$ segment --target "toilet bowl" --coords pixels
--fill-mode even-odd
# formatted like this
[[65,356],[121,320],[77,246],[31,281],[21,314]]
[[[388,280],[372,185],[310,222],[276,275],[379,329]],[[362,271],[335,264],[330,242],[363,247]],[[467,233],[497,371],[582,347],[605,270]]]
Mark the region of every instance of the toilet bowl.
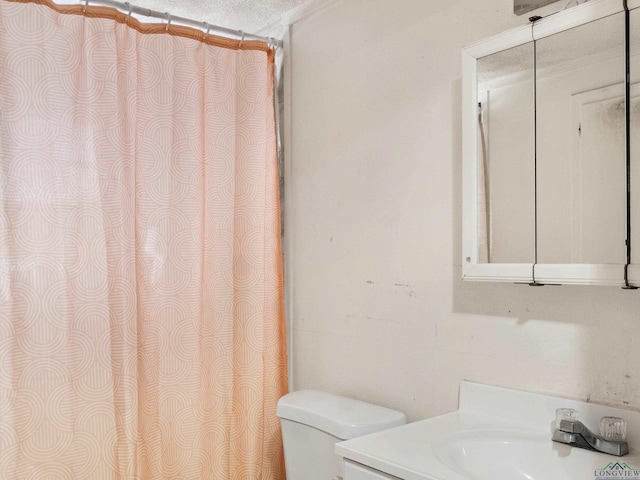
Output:
[[277,407],[277,414],[281,420],[287,480],[331,480],[343,476],[343,463],[341,457],[334,453],[334,443],[401,425],[406,423],[406,416],[401,412],[349,398],[335,395],[325,392],[310,390],[304,390],[288,394],[281,398]]

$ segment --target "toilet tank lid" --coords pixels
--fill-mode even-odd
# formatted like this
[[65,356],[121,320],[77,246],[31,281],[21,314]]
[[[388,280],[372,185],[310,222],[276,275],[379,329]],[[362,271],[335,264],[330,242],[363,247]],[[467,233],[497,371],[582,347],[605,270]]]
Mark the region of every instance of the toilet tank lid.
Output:
[[277,408],[277,415],[281,418],[307,425],[323,431],[341,439],[346,440],[407,423],[405,413],[349,398],[314,390],[304,390],[286,394],[279,400]]

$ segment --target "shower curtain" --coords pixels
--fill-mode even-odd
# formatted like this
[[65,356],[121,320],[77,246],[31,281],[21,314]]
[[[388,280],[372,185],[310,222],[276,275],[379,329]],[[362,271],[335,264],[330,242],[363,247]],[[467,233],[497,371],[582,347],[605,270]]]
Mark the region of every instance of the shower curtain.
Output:
[[106,7],[59,6],[47,1],[0,1],[0,477],[4,480],[123,479],[283,479],[284,469],[276,402],[286,391],[286,363],[273,98],[273,53],[263,42],[236,42],[178,26],[148,25]]

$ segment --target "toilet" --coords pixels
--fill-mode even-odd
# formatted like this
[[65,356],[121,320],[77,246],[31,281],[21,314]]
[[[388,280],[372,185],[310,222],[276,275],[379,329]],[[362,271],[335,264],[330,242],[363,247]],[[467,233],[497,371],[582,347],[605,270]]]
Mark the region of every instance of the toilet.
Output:
[[343,476],[343,463],[341,457],[334,453],[334,443],[406,424],[406,416],[401,412],[353,399],[313,390],[304,390],[287,394],[278,401],[277,414],[281,421],[287,480],[333,480]]

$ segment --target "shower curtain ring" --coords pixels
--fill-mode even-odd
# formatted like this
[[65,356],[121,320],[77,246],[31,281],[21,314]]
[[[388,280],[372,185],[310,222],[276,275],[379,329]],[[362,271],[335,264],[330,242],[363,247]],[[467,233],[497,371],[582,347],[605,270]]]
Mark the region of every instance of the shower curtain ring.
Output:
[[90,0],[85,0],[83,8],[83,13],[86,13],[88,7],[89,1]]
[[170,27],[171,21],[171,14],[169,12],[165,12],[166,16],[167,14],[167,18],[166,31],[168,32]]
[[209,34],[210,30],[210,26],[207,22],[203,22],[204,27],[206,28],[206,32],[204,36],[203,35],[203,40],[206,40]]
[[132,12],[132,5],[128,2],[124,2],[124,5],[126,5],[128,9],[128,10],[127,14],[126,19],[127,24],[131,16]]
[[245,36],[245,34],[243,30],[239,30],[240,34],[241,32],[241,37],[238,48],[242,48],[244,42]]

